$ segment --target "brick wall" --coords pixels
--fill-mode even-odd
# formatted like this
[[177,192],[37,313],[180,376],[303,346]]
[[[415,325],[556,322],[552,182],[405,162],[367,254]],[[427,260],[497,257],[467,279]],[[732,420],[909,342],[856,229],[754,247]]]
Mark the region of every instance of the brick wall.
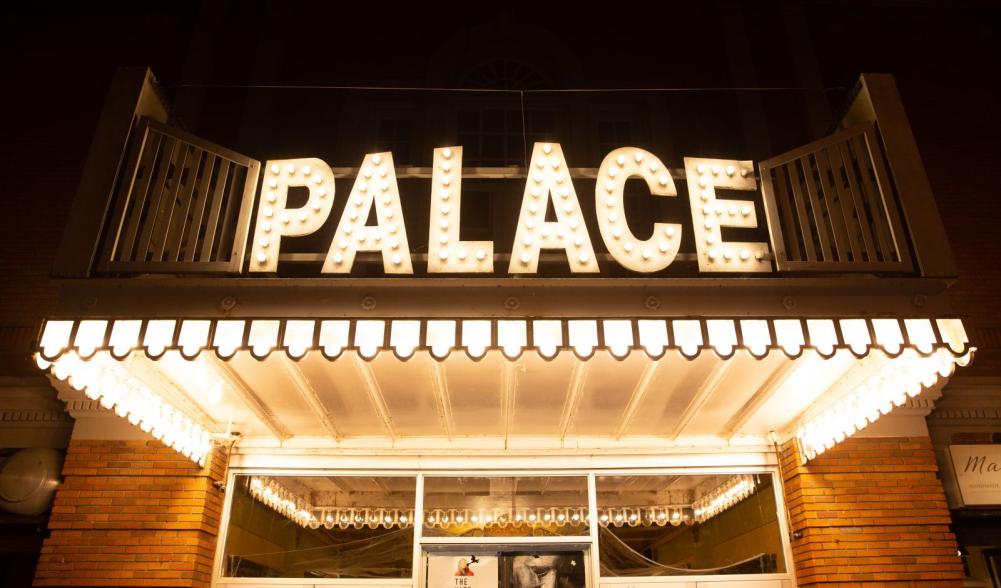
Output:
[[50,536],[45,542],[35,575],[35,586],[161,586],[196,587],[209,585],[224,494],[212,485],[225,475],[226,455],[219,449],[202,469],[175,451],[156,441],[74,441],[69,444],[63,471],[64,480],[57,493],[49,522]]
[[782,466],[786,497],[794,536],[792,543],[795,567],[800,586],[928,586],[932,587],[961,586],[963,574],[955,539],[949,528],[950,518],[930,439],[926,437],[908,438],[850,438],[804,466],[793,441],[782,448]]

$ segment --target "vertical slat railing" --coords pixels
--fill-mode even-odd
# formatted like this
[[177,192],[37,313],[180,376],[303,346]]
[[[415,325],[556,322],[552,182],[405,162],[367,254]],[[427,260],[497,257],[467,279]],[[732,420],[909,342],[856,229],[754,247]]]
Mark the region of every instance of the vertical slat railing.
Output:
[[908,239],[910,246],[909,256],[915,271],[923,277],[953,280],[957,273],[949,240],[903,104],[902,98],[892,75],[867,73],[861,75],[852,100],[841,121],[844,129],[862,123],[871,123],[876,131],[867,134],[858,146],[880,156],[874,160],[874,173],[878,174],[876,181],[882,190],[894,191],[898,199],[899,211],[891,210],[885,222],[888,229],[889,251],[894,250],[895,244]]
[[259,170],[259,162],[168,126],[143,119],[130,147],[128,163],[119,179],[98,272],[107,273],[236,273],[241,272]]
[[187,234],[187,241],[184,251],[183,256],[179,255],[180,260],[190,262],[195,260],[199,239],[204,239],[204,233],[201,229],[202,221],[206,208],[206,203],[209,197],[212,178],[220,158],[206,150],[201,175],[198,180],[198,184],[193,194],[193,202],[191,208],[191,222]]
[[864,123],[761,163],[763,193],[777,266],[780,271],[895,272],[913,272],[910,248],[904,233],[895,190],[886,173],[882,154],[872,123]]

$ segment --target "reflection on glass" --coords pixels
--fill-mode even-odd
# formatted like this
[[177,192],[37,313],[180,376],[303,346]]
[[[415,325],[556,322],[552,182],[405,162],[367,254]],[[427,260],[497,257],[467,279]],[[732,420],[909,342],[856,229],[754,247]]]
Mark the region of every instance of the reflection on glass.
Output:
[[662,576],[696,574],[743,574],[784,572],[785,568],[772,479],[768,474],[652,475],[600,476],[596,478],[601,573],[605,576]]
[[240,475],[236,477],[224,553],[224,575],[229,577],[322,578],[407,578],[412,576],[413,520],[416,482],[412,477],[337,476],[258,476]]
[[587,520],[588,510],[587,482],[585,477],[564,476],[508,477],[429,477],[425,478],[423,534],[429,537],[457,536],[470,537],[537,536],[585,536],[589,533]]
[[539,553],[508,555],[504,557],[508,581],[501,584],[511,588],[585,588],[585,575],[583,555],[580,551],[560,553]]

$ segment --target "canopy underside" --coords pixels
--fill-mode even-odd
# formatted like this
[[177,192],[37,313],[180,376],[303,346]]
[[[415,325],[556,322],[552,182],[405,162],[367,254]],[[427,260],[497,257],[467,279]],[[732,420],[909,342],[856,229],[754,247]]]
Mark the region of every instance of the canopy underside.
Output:
[[41,368],[198,461],[204,460],[214,436],[238,431],[244,439],[327,439],[344,446],[534,446],[735,445],[797,437],[808,459],[920,393],[940,385],[957,364],[965,365],[973,352],[959,319],[850,319],[506,320],[263,319],[259,320],[51,320],[44,326],[36,359]]

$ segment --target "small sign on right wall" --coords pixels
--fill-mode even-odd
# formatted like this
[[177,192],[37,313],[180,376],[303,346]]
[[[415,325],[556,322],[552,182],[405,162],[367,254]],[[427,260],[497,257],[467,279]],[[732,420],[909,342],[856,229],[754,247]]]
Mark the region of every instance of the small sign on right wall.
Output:
[[992,506],[1001,505],[1001,445],[950,445],[950,454],[964,506]]

